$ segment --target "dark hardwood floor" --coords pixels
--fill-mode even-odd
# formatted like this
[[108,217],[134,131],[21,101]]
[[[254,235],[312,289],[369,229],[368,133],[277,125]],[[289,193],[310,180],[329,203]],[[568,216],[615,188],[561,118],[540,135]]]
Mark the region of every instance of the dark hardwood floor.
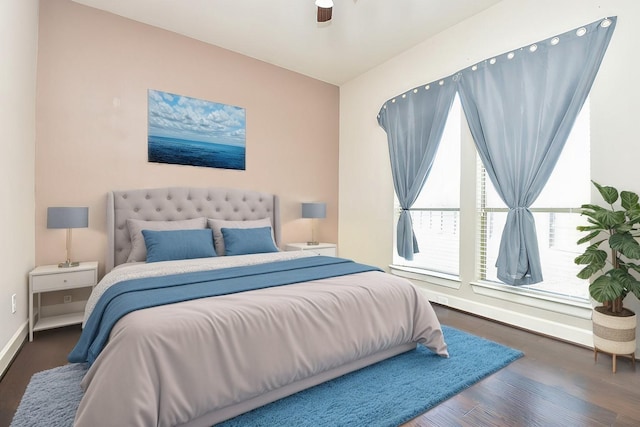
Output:
[[[460,426],[560,426],[564,427],[583,426],[640,426],[640,373],[634,371],[630,360],[620,357],[616,374],[612,374],[611,357],[600,353],[596,364],[591,350],[534,334],[446,308],[433,305],[442,323],[492,340],[523,351],[526,356],[408,423],[403,427]],[[25,344],[0,383],[0,426],[8,426],[32,373],[65,364],[67,355],[79,337],[80,326],[37,332],[33,342]]]
[[66,364],[67,356],[79,338],[81,331],[80,325],[66,327],[44,331],[34,332],[34,341],[30,342],[26,341],[0,382],[0,427],[9,426],[23,394],[32,375],[37,372]]
[[559,341],[434,305],[440,322],[523,351],[524,357],[431,410],[406,425],[411,427],[426,426],[567,426],[640,426],[640,374],[634,370],[629,359],[619,358],[617,373],[613,375],[611,356],[600,354],[595,364],[592,350]]

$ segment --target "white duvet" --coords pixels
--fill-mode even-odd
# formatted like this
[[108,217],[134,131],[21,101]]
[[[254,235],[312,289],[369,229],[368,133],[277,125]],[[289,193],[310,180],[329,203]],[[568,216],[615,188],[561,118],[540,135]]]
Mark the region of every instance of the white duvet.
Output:
[[[417,288],[406,280],[383,272],[374,271],[338,277],[195,300],[140,310],[127,315],[115,324],[107,344],[82,381],[85,392],[76,415],[75,426],[149,426],[208,425],[212,414],[299,381],[406,343],[421,343],[443,357],[448,355],[439,322],[430,304]],[[97,294],[118,277],[166,274],[177,270],[194,271],[209,263],[230,265],[243,261],[238,257],[221,257],[217,259],[157,265],[136,265],[119,268],[107,275],[96,289]],[[275,260],[310,255],[302,252],[269,254]]]

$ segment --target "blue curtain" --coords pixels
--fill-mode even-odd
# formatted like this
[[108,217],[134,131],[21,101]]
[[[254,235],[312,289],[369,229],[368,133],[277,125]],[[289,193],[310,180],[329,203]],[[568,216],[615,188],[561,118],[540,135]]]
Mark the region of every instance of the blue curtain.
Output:
[[456,91],[454,79],[450,77],[409,91],[389,101],[383,105],[378,116],[378,123],[387,133],[393,180],[396,194],[402,209],[397,226],[397,248],[398,254],[408,260],[413,260],[413,254],[420,252],[413,229],[411,217],[408,211],[416,200],[431,170],[444,128]]
[[555,165],[575,121],[587,97],[615,27],[616,18],[608,18],[521,49],[488,60],[460,72],[458,87],[462,105],[481,159],[496,190],[509,209],[496,263],[498,278],[506,284],[521,285],[537,283],[543,280],[538,249],[534,218],[529,208],[543,189]]

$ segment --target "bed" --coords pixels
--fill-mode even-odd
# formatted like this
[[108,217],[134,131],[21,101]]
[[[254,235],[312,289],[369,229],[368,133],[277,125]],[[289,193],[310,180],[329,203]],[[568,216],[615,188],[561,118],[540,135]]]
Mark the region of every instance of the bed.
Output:
[[[108,243],[106,273],[88,300],[81,339],[69,356],[70,361],[91,363],[82,383],[84,394],[76,415],[75,426],[115,425],[166,426],[210,426],[294,393],[409,350],[419,343],[446,358],[448,354],[438,319],[426,298],[409,282],[373,267],[338,258],[311,255],[308,251],[279,252],[280,230],[278,197],[272,194],[231,189],[174,187],[110,192],[107,201]],[[209,233],[211,243],[182,245],[186,241],[201,242]],[[211,250],[207,245],[214,245],[214,256],[199,256]],[[140,253],[140,241],[146,243],[146,253]]]

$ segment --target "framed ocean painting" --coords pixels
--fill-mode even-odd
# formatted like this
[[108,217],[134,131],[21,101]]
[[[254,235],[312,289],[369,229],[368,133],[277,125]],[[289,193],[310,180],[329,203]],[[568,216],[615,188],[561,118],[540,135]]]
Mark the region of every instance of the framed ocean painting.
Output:
[[245,170],[246,156],[246,114],[244,108],[148,89],[148,161],[153,162],[241,170]]

